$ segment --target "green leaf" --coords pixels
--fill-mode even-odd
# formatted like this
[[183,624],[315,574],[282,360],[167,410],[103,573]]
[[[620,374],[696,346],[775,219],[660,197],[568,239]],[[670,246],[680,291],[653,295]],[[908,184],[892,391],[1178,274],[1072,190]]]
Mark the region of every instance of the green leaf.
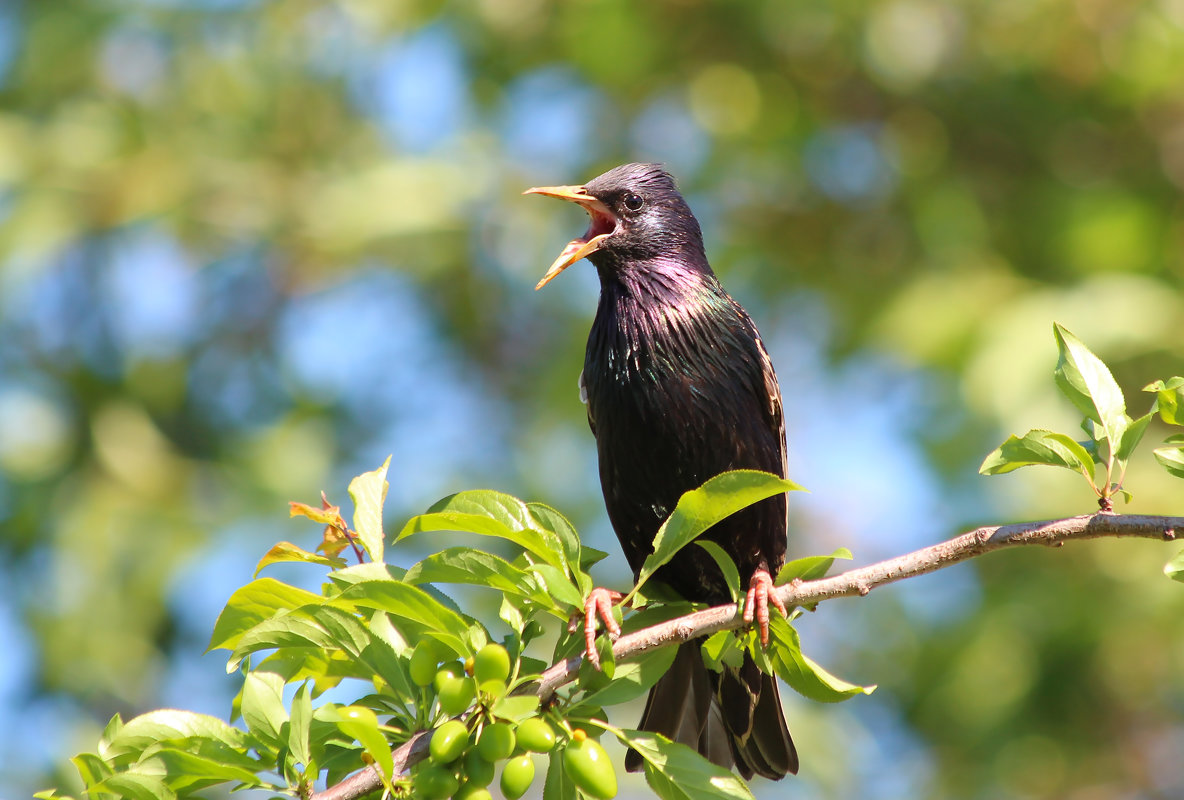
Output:
[[639,574],[637,584],[627,597],[632,597],[657,569],[668,562],[679,550],[715,524],[736,512],[764,499],[789,491],[801,490],[797,484],[769,473],[752,470],[735,470],[715,476],[698,488],[684,493],[670,516],[663,522],[654,539],[654,552],[647,557]]
[[289,720],[283,699],[284,679],[276,673],[257,669],[247,673],[244,679],[240,708],[243,719],[251,733],[262,741],[278,749],[283,743],[281,733],[283,726]]
[[124,724],[118,733],[109,740],[99,742],[98,753],[106,761],[119,763],[124,755],[137,757],[153,744],[178,740],[205,741],[216,743],[232,750],[244,750],[252,744],[250,738],[242,731],[210,715],[172,709],[159,709],[133,718]]
[[1168,424],[1177,425],[1184,425],[1184,377],[1175,376],[1167,381],[1158,380],[1144,387],[1143,391],[1157,393],[1156,407],[1162,420]]
[[471,648],[468,643],[470,622],[417,586],[391,581],[363,581],[355,584],[344,590],[340,597],[362,607],[380,610],[392,615],[420,623],[438,634],[436,638],[453,648],[459,654],[472,655]]
[[178,795],[158,776],[132,772],[120,772],[112,775],[89,789],[90,796],[102,796],[102,793],[113,793],[118,797],[130,800],[174,800]]
[[350,706],[336,709],[326,708],[326,712],[335,711],[337,727],[346,735],[357,740],[371,757],[378,768],[383,783],[390,791],[390,780],[394,774],[394,765],[390,747],[382,731],[372,710],[363,706]]
[[570,566],[578,566],[581,561],[581,543],[575,528],[567,518],[559,511],[543,503],[533,502],[525,504],[541,529],[550,532],[555,535],[562,548],[566,562]]
[[386,581],[403,582],[406,569],[391,564],[371,562],[359,563],[332,572],[327,576],[339,589],[343,590],[348,586],[366,581]]
[[441,551],[419,562],[408,569],[404,579],[406,583],[414,584],[429,583],[451,583],[481,586],[530,599],[546,608],[553,607],[550,595],[540,589],[538,582],[533,576],[496,555],[469,547],[453,547]]
[[1125,427],[1126,415],[1125,401],[1122,392],[1107,366],[1070,332],[1054,322],[1054,334],[1058,345],[1059,359],[1054,375],[1057,385],[1082,413],[1102,426],[1104,436],[1111,444],[1111,450],[1115,449]]
[[608,557],[608,553],[604,551],[581,544],[581,554],[580,569],[585,572],[593,566]]
[[1173,580],[1184,582],[1184,549],[1164,565],[1164,573]]
[[787,562],[776,575],[775,585],[780,586],[798,579],[805,581],[819,579],[826,576],[836,559],[852,560],[854,555],[845,547],[840,547],[828,556],[813,556],[800,558]]
[[1184,478],[1184,446],[1175,445],[1177,446],[1165,446],[1157,448],[1153,451],[1153,455],[1160,464],[1171,474],[1177,477]]
[[702,651],[705,664],[713,671],[722,671],[725,666],[741,667],[744,659],[744,650],[733,631],[719,631],[710,636],[702,645]]
[[642,695],[660,679],[669,670],[677,652],[678,647],[670,646],[649,650],[633,660],[616,663],[611,682],[596,690],[588,693],[578,700],[582,704],[590,704],[602,707],[614,705],[632,700]]
[[163,775],[166,784],[176,792],[188,793],[221,783],[236,782],[248,787],[256,787],[268,785],[254,773],[261,765],[250,762],[250,768],[234,765],[217,758],[174,747],[160,747],[135,765],[131,771],[152,775]]
[[577,800],[576,786],[567,775],[564,767],[561,748],[554,748],[550,754],[548,763],[548,767],[543,790],[543,800]]
[[89,753],[82,753],[70,759],[82,778],[85,787],[89,788],[95,786],[114,773],[110,764],[95,754]]
[[541,529],[538,522],[525,503],[510,495],[489,490],[471,490],[448,496],[434,505],[426,513],[410,519],[395,540],[400,541],[413,535],[426,532],[456,531],[501,538],[519,545],[537,558],[561,569],[565,567],[564,549],[555,533]]
[[378,469],[355,477],[349,484],[348,491],[355,505],[354,526],[359,542],[374,562],[382,562],[384,558],[384,535],[382,523],[383,506],[389,485],[385,478],[392,458],[388,456],[383,465]]
[[1116,459],[1122,464],[1126,463],[1141,440],[1152,417],[1154,412],[1150,412],[1134,420],[1126,418],[1124,428],[1115,455]]
[[708,552],[719,567],[724,577],[730,593],[732,602],[739,602],[743,594],[739,572],[734,561],[718,543],[708,540],[699,540],[694,543]]
[[509,695],[501,697],[493,704],[492,713],[498,718],[520,721],[528,716],[534,715],[538,708],[539,701],[538,695]]
[[617,735],[623,744],[636,750],[644,760],[646,781],[662,800],[713,800],[719,798],[734,800],[752,800],[752,795],[746,783],[736,774],[710,762],[696,751],[682,744],[673,742],[659,734],[634,730],[620,730]]
[[291,586],[270,578],[256,579],[234,592],[216,621],[207,651],[220,648],[234,649],[243,634],[263,621],[283,612],[312,603],[320,602],[324,599],[308,591]]
[[[547,604],[553,608],[555,602],[561,603],[570,608],[583,610],[583,596],[577,587],[562,570],[549,564],[531,564],[526,568],[540,578],[549,594],[551,602]],[[565,616],[561,611],[560,616]]]
[[298,689],[293,697],[291,717],[288,738],[288,747],[292,757],[295,762],[303,765],[307,771],[311,761],[310,731],[312,712],[309,684],[305,681]]
[[1082,474],[1093,483],[1093,460],[1083,446],[1066,435],[1038,429],[1029,431],[1021,438],[1011,436],[998,448],[985,458],[979,470],[980,474],[989,475],[1004,474],[1030,465],[1046,465],[1066,468]]
[[227,669],[228,673],[237,669],[243,658],[254,652],[276,648],[299,647],[311,647],[325,649],[342,649],[333,634],[317,621],[313,615],[314,606],[307,606],[267,620],[257,625],[241,637],[228,660]]
[[345,559],[335,556],[331,557],[309,552],[292,543],[284,541],[276,544],[261,558],[256,567],[255,573],[256,577],[264,567],[274,563],[295,562],[311,563],[336,569],[344,567],[347,563]]
[[801,653],[799,634],[780,614],[772,614],[770,620],[771,641],[767,654],[775,673],[798,693],[812,700],[830,703],[842,701],[859,694],[871,694],[877,686],[862,686],[845,681],[833,675]]

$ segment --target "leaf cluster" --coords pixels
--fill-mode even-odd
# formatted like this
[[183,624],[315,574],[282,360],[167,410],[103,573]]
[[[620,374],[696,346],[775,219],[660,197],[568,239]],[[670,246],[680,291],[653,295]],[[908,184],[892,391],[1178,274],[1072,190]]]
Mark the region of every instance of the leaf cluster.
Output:
[[[319,555],[290,544],[272,549],[259,565],[294,560],[330,568],[319,594],[261,576],[232,593],[214,628],[209,648],[229,650],[227,670],[243,675],[230,723],[187,711],[155,711],[126,722],[115,716],[96,750],[73,759],[91,797],[184,798],[217,783],[309,796],[321,781],[331,785],[370,763],[378,771],[385,792],[397,797],[414,791],[417,755],[397,763],[391,751],[453,718],[473,740],[494,724],[514,726],[538,715],[559,731],[562,744],[548,759],[544,796],[549,800],[575,800],[582,786],[564,773],[563,753],[579,730],[607,731],[642,754],[647,781],[660,797],[750,797],[745,783],[688,748],[656,736],[610,725],[605,709],[640,697],[668,670],[676,648],[663,646],[617,662],[607,636],[599,638],[600,670],[585,661],[575,681],[541,700],[537,689],[544,669],[584,652],[580,619],[594,582],[588,570],[606,554],[583,545],[573,525],[556,509],[486,489],[449,495],[402,526],[392,543],[428,535],[445,546],[405,570],[385,563],[382,512],[389,461],[379,469],[356,478],[349,487],[355,506],[352,529],[325,497],[319,507],[294,503],[291,512],[327,526]],[[642,593],[660,566],[723,518],[753,503],[798,487],[766,472],[738,471],[720,475],[683,496],[661,529],[628,600],[635,611],[622,626],[627,633],[689,612],[692,604],[659,600],[660,592]],[[727,669],[748,654],[763,668],[809,698],[830,703],[872,690],[837,679],[803,654],[791,621],[774,615],[770,647],[761,648],[754,631],[715,633],[703,645],[705,663],[714,670]],[[499,622],[464,612],[440,588],[461,584],[492,591]],[[472,683],[474,657],[493,641],[505,649],[511,665],[505,680]],[[427,646],[446,681],[468,680],[472,691],[456,706],[456,696],[412,666],[416,652]],[[843,552],[791,562],[778,574],[779,583],[822,576]],[[712,542],[700,541],[720,566],[737,600],[742,597],[741,575],[726,553]],[[513,551],[512,556],[447,541],[451,532],[499,539]],[[356,691],[350,703],[323,701],[329,689]],[[339,555],[348,546],[369,557],[349,567]],[[448,766],[447,781],[466,780],[459,762]],[[434,780],[444,767],[431,763]],[[508,631],[498,638],[490,626]]]
[[[1026,466],[1043,465],[1065,468],[1081,474],[1097,497],[1101,509],[1108,511],[1113,509],[1113,496],[1121,494],[1129,503],[1130,493],[1123,486],[1128,464],[1155,413],[1168,425],[1184,426],[1184,378],[1176,377],[1147,384],[1143,391],[1156,394],[1149,410],[1137,419],[1128,414],[1124,395],[1106,364],[1063,326],[1053,324],[1059,356],[1054,375],[1056,385],[1083,415],[1081,427],[1087,436],[1083,439],[1043,429],[1034,429],[1019,437],[1013,435],[986,457],[979,472],[986,475],[1004,474]],[[1154,453],[1156,460],[1175,476],[1184,478],[1184,434],[1173,434]]]

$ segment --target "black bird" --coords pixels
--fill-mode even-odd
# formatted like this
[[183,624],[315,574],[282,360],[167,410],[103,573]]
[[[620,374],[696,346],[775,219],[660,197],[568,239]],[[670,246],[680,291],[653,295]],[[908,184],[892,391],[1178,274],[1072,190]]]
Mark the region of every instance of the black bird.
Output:
[[[780,390],[768,355],[751,317],[723,288],[707,261],[699,225],[670,175],[657,164],[627,164],[608,171],[583,186],[536,187],[527,192],[571,200],[592,216],[587,233],[567,245],[535,289],[586,256],[598,270],[602,293],[588,341],[580,384],[597,444],[601,483],[609,517],[636,578],[659,527],[683,494],[725,470],[751,468],[786,475],[785,441]],[[747,656],[742,667],[713,673],[702,662],[699,640],[682,645],[669,672],[652,688],[639,727],[690,745],[719,765],[777,780],[798,769],[798,758],[783,716],[776,679],[762,673]],[[787,504],[784,494],[754,504],[714,526],[703,536],[720,544],[750,581],[744,615],[761,623],[763,642],[768,638],[768,602],[786,611],[771,594],[771,574],[783,565],[787,541]],[[731,599],[719,567],[701,547],[686,547],[654,575],[686,599],[719,605]],[[613,632],[610,592],[599,589],[586,608],[590,652],[597,614]],[[640,754],[629,752],[625,765],[633,772],[641,767]]]

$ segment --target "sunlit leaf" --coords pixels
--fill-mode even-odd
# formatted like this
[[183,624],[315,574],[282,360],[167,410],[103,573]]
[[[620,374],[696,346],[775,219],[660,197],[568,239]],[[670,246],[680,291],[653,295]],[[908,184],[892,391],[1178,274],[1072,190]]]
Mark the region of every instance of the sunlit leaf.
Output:
[[292,543],[284,541],[276,544],[267,552],[257,564],[254,574],[257,576],[262,569],[270,564],[286,562],[298,562],[311,563],[336,569],[344,567],[347,562],[342,558],[319,555],[305,550]]
[[1054,334],[1058,345],[1059,359],[1054,374],[1057,385],[1082,413],[1102,426],[1104,436],[1112,443],[1111,449],[1115,448],[1125,427],[1126,415],[1125,401],[1122,392],[1107,366],[1070,332],[1054,322]]
[[1184,551],[1182,551],[1164,565],[1164,573],[1174,580],[1184,582]]
[[138,762],[133,770],[152,774],[163,773],[164,782],[175,792],[191,792],[221,783],[236,782],[249,788],[269,785],[254,773],[263,766],[249,761],[250,767],[237,766],[221,759],[174,747],[154,747],[150,756]]
[[312,709],[308,683],[304,683],[297,690],[293,698],[288,738],[288,747],[294,761],[308,767],[311,759],[310,728],[312,717]]
[[575,785],[567,774],[563,761],[562,749],[556,748],[549,755],[548,766],[543,789],[543,800],[577,800],[577,793]]
[[233,593],[217,620],[207,650],[222,648],[233,649],[243,634],[261,622],[283,612],[312,603],[319,602],[323,599],[317,595],[270,578],[256,579]]
[[340,518],[340,510],[338,506],[316,507],[301,502],[289,501],[290,517],[300,516],[325,525],[335,525]]
[[715,524],[736,512],[764,499],[789,491],[802,489],[793,482],[768,473],[752,470],[737,470],[720,474],[710,479],[699,488],[684,493],[671,514],[658,530],[654,540],[654,551],[646,558],[631,596],[647,581],[658,568],[665,564],[681,549]]
[[439,601],[417,586],[391,581],[367,581],[354,584],[344,591],[340,597],[362,607],[382,610],[394,616],[413,620],[440,634],[441,640],[460,653],[472,654],[468,639],[469,623],[458,613],[446,607]]
[[1166,423],[1174,425],[1184,425],[1184,377],[1176,376],[1166,381],[1158,380],[1144,387],[1143,391],[1156,393],[1156,407],[1162,420]]
[[75,766],[86,787],[93,787],[114,773],[111,765],[97,755],[90,753],[81,753],[71,759],[71,763]]
[[1184,446],[1177,445],[1175,446],[1165,446],[1157,448],[1153,451],[1154,458],[1171,474],[1177,477],[1184,478]]
[[358,741],[372,758],[379,769],[383,784],[389,789],[389,783],[394,774],[394,764],[389,745],[372,710],[363,706],[350,706],[336,709],[336,723],[339,729],[348,736]]
[[130,800],[173,800],[178,796],[160,776],[128,771],[116,773],[90,788],[89,795],[102,797],[104,793],[111,793],[118,797]]
[[861,686],[841,679],[831,674],[802,653],[798,634],[780,614],[772,614],[770,621],[770,631],[771,639],[768,656],[776,674],[798,693],[810,699],[820,702],[839,702],[860,694],[872,694],[876,686]]
[[501,538],[519,545],[538,559],[560,568],[565,567],[565,551],[557,535],[542,528],[525,503],[507,494],[488,490],[471,490],[446,497],[431,507],[428,511],[409,520],[395,540],[400,541],[413,535],[426,532],[456,531]]
[[1067,435],[1044,430],[1030,430],[1022,438],[1012,435],[998,448],[986,457],[979,469],[980,474],[989,475],[1003,474],[1026,466],[1043,465],[1067,468],[1083,475],[1092,482],[1093,474],[1093,460],[1085,448]]
[[537,695],[508,695],[500,698],[493,704],[492,713],[503,719],[521,720],[532,715],[537,711],[539,704],[539,699]]
[[732,602],[739,602],[743,594],[739,572],[734,561],[718,543],[708,540],[699,540],[694,543],[708,552],[720,569],[725,579]]
[[554,534],[562,547],[567,565],[579,565],[581,561],[581,545],[579,537],[573,525],[561,512],[543,503],[532,502],[525,504],[532,517],[536,520],[539,527]]
[[531,564],[527,569],[537,575],[543,582],[553,602],[561,603],[570,608],[583,609],[583,597],[577,586],[573,584],[563,571],[549,564]]
[[742,666],[744,658],[744,650],[739,639],[733,631],[719,631],[707,638],[702,647],[702,652],[705,664],[714,671],[721,671],[725,666],[738,667]]
[[117,759],[123,755],[140,753],[154,743],[185,739],[205,739],[222,744],[233,750],[243,750],[250,745],[250,739],[246,733],[214,717],[190,711],[170,709],[162,709],[145,713],[127,721],[113,738],[100,744],[100,756],[108,760]]
[[1127,419],[1115,454],[1116,459],[1121,463],[1127,462],[1133,452],[1140,442],[1153,415],[1152,411],[1134,420]]
[[846,547],[840,547],[828,556],[809,556],[786,562],[776,576],[775,585],[780,586],[797,579],[804,581],[819,579],[826,576],[836,559],[852,560],[853,555]]
[[450,583],[480,586],[531,599],[544,607],[553,606],[550,595],[540,589],[538,579],[494,554],[468,547],[453,547],[440,551],[419,562],[408,569],[403,581],[411,584],[432,583]]
[[659,734],[634,730],[621,730],[618,735],[622,742],[638,752],[644,760],[646,781],[662,800],[714,800],[720,798],[735,800],[751,800],[752,795],[746,783],[731,771],[713,764],[695,750],[680,743],[676,743]]
[[274,672],[259,670],[252,670],[245,675],[242,691],[240,709],[243,720],[252,734],[276,748],[281,745],[281,730],[289,718],[284,704],[283,693],[285,683],[282,677]]
[[678,651],[678,647],[670,646],[650,650],[633,659],[616,663],[612,681],[598,690],[586,694],[579,702],[603,707],[614,705],[635,699],[643,694],[668,672]]
[[374,562],[382,562],[384,558],[384,535],[382,523],[383,506],[389,485],[385,477],[392,457],[388,456],[383,465],[378,469],[355,477],[349,484],[349,494],[355,505],[354,526],[359,542]]

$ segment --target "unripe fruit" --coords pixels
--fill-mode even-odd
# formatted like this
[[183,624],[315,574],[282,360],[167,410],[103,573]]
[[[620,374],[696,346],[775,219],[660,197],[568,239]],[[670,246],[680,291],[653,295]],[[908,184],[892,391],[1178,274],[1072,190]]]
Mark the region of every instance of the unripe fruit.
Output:
[[535,765],[529,755],[522,755],[509,760],[503,768],[500,783],[502,793],[507,800],[516,800],[526,793],[535,777]]
[[443,683],[451,680],[465,677],[465,673],[463,667],[459,662],[455,661],[441,665],[433,677],[433,684],[438,693]]
[[489,786],[493,781],[495,770],[493,763],[483,758],[477,748],[472,748],[463,757],[463,772],[467,776],[468,784],[480,787]]
[[617,794],[617,779],[613,767],[604,750],[598,742],[587,737],[584,731],[577,729],[563,753],[563,761],[565,769],[575,786],[586,794],[599,800],[608,800]]
[[429,753],[431,760],[437,764],[444,765],[451,763],[463,754],[469,743],[469,736],[467,728],[461,721],[451,720],[444,723],[436,729],[431,738],[429,745]]
[[418,686],[424,687],[432,685],[437,671],[438,661],[435,644],[430,640],[422,640],[414,649],[409,661],[409,674],[413,683]]
[[556,737],[553,729],[547,721],[539,717],[532,717],[519,724],[517,731],[517,744],[527,750],[540,753],[546,753],[553,749],[556,742]]
[[414,795],[417,800],[444,800],[456,793],[459,787],[459,780],[446,768],[432,763],[419,769],[414,780]]
[[496,681],[505,682],[509,677],[511,670],[511,660],[505,647],[494,642],[486,645],[478,651],[474,658],[473,674],[478,683],[482,683],[486,681]]
[[515,745],[515,734],[513,729],[509,724],[498,722],[485,727],[478,740],[477,749],[483,759],[492,763],[508,757],[513,753]]
[[476,688],[472,678],[466,677],[454,678],[446,678],[437,685],[438,697],[441,709],[446,714],[452,716],[459,715],[469,708],[476,696]]
[[475,785],[470,781],[461,786],[457,793],[453,795],[453,800],[492,800],[492,796],[488,789],[482,786]]

